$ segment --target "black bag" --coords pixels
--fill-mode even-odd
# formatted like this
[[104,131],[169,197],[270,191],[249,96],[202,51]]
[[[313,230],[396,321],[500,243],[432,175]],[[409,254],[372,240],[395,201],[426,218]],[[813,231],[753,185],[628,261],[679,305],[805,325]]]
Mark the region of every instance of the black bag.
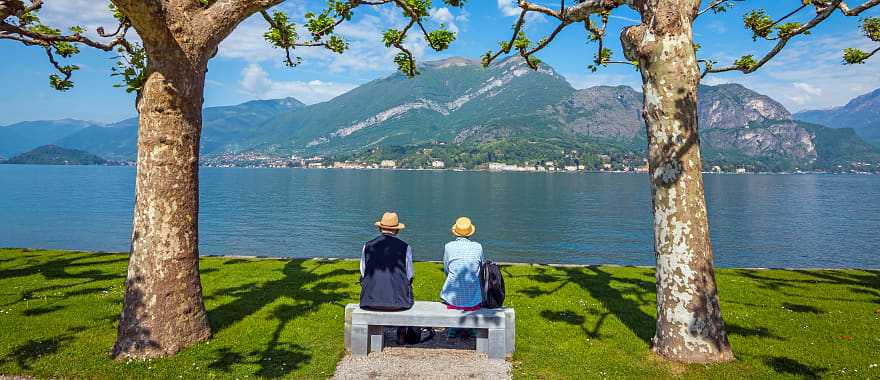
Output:
[[[409,327],[398,327],[397,334],[397,341],[399,345],[413,345],[422,343],[430,340],[434,338],[435,332],[433,328]],[[423,333],[426,329],[428,333],[427,337],[423,337]]]
[[485,308],[500,308],[503,304],[505,296],[505,289],[504,280],[498,265],[488,260],[483,262],[480,271],[480,280],[482,296],[482,301],[481,306]]

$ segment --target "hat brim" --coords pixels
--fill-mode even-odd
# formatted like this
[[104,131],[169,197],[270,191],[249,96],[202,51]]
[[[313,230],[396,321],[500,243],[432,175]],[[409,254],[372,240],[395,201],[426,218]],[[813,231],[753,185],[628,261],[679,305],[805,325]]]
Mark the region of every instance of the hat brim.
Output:
[[470,227],[468,231],[460,231],[453,226],[451,229],[452,234],[459,237],[469,237],[471,236],[475,233],[476,229],[474,225],[470,225],[469,227]]
[[374,222],[375,226],[381,229],[394,230],[401,230],[405,228],[405,224],[403,223],[398,223],[398,225],[394,226],[383,225],[381,222]]

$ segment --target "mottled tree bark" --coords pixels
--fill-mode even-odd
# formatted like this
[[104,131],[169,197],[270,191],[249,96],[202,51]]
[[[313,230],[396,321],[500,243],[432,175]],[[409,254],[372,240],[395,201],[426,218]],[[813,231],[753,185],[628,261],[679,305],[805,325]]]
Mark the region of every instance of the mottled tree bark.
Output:
[[198,208],[199,196],[198,167],[204,84],[208,61],[219,42],[210,39],[225,34],[212,31],[212,25],[204,23],[199,3],[191,0],[113,0],[131,21],[143,41],[148,59],[145,83],[137,99],[139,126],[135,206],[131,249],[124,300],[117,338],[112,353],[115,358],[131,357],[144,358],[171,355],[186,347],[209,338],[211,332],[203,302],[199,273],[198,234]]
[[627,58],[638,62],[643,81],[644,103],[643,114],[647,127],[649,169],[652,194],[656,264],[657,314],[656,332],[653,341],[653,351],[662,357],[679,362],[700,363],[727,361],[734,359],[727,337],[718,301],[703,184],[697,120],[697,91],[700,74],[694,51],[691,26],[699,5],[699,0],[635,0],[633,6],[641,13],[642,25],[627,28],[621,36]]
[[153,357],[174,354],[182,348],[209,338],[211,333],[202,299],[198,257],[198,167],[201,114],[206,63],[197,57],[195,62],[176,46],[156,46],[147,42],[149,60],[146,83],[138,99],[139,124],[136,193],[131,251],[124,300],[117,339],[113,349],[113,357]]

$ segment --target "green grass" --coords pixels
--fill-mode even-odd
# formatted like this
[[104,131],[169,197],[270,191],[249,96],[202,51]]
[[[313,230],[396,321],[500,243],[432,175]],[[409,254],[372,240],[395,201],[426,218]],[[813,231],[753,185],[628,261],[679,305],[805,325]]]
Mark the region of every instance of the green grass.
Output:
[[[116,320],[121,307],[126,255],[0,249],[0,374],[20,374],[46,378],[242,378],[267,377],[319,378],[330,376],[342,354],[343,306],[357,298],[357,263],[353,261],[261,260],[206,258],[201,261],[206,307],[215,333],[213,339],[185,350],[172,358],[147,361],[112,361],[108,355],[116,330]],[[880,270],[719,270],[718,279],[722,306],[737,362],[714,365],[675,365],[657,360],[648,351],[655,324],[653,272],[651,268],[617,267],[559,268],[543,266],[505,266],[509,305],[517,310],[517,350],[513,360],[515,376],[523,378],[755,378],[880,377]],[[435,300],[444,278],[440,264],[416,263],[415,294],[419,300]]]

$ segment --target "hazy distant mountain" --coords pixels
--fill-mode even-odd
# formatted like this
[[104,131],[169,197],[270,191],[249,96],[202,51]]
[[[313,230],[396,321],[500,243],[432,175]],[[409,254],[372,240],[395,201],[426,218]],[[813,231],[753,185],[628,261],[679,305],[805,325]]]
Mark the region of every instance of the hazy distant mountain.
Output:
[[[289,110],[304,107],[303,103],[293,98],[271,100],[256,100],[232,106],[208,107],[203,112],[203,128],[201,142],[202,154],[206,154],[242,151],[250,146],[242,146],[242,142],[251,140],[262,131],[259,126],[267,120]],[[88,127],[67,136],[57,141],[57,145],[98,153],[108,157],[120,159],[134,159],[136,152],[138,118],[132,118],[104,127]]]
[[108,163],[105,159],[81,150],[69,149],[64,148],[54,145],[45,145],[13,157],[2,163],[9,164],[25,164],[48,165],[102,165]]
[[850,101],[844,106],[834,108],[826,110],[812,110],[799,112],[794,115],[795,119],[823,125],[832,128],[853,128],[857,134],[869,140],[880,146],[880,88],[855,98]]
[[[516,56],[484,68],[476,61],[457,57],[421,64],[421,74],[412,79],[398,74],[371,81],[329,101],[307,106],[292,98],[248,102],[236,106],[205,108],[201,150],[204,158],[229,153],[255,152],[278,157],[292,154],[341,156],[361,152],[372,156],[417,161],[444,154],[471,165],[486,161],[591,160],[606,153],[639,164],[646,148],[641,93],[627,86],[598,86],[577,91],[552,68],[543,64],[538,71],[530,69]],[[775,100],[736,83],[700,87],[698,108],[703,155],[708,165],[749,165],[762,170],[782,170],[820,168],[853,161],[880,162],[880,153],[849,130],[830,130],[819,125],[794,121],[788,110]],[[93,152],[111,158],[135,158],[138,120],[131,119],[107,126],[87,126],[57,140],[58,145]],[[867,95],[850,103],[866,104]],[[860,106],[864,113],[877,111]]]
[[90,122],[70,119],[62,119],[64,120],[41,121],[32,121],[22,122],[5,126],[0,126],[0,156],[9,157],[29,150],[39,146],[52,143],[64,137],[68,136],[88,127],[98,126],[98,124]]

